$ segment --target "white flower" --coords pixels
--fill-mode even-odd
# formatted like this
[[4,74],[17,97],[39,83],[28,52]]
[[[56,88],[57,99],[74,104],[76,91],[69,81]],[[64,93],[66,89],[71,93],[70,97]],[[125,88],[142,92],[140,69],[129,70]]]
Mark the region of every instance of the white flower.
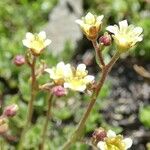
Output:
[[71,89],[72,90],[82,92],[86,90],[88,84],[92,83],[94,80],[94,76],[90,75],[88,75],[82,78],[80,78],[76,77],[76,76],[72,78],[67,80],[64,84],[64,87],[67,88]]
[[143,29],[140,27],[136,27],[133,25],[128,25],[127,20],[124,20],[119,22],[119,26],[115,25],[113,26],[109,26],[105,29],[108,30],[110,32],[114,34],[113,37],[115,42],[117,46],[119,51],[121,52],[125,52],[126,51],[130,48],[134,46],[137,42],[139,42],[143,40],[143,34],[142,36]]
[[126,138],[122,141],[125,143],[125,148],[128,149],[131,147],[133,142],[131,138]]
[[102,22],[103,17],[104,17],[103,15],[99,16],[96,16],[89,12],[88,14],[87,12],[87,15],[81,19],[77,19],[76,22],[78,24],[79,24],[84,33],[88,38],[92,40],[93,39],[97,38],[98,33],[100,30]]
[[105,142],[101,141],[99,143],[98,141],[97,147],[101,150],[107,150],[107,146]]
[[87,85],[92,84],[94,80],[94,76],[88,75],[88,71],[86,70],[86,66],[83,64],[79,64],[76,69],[69,64],[64,64],[64,62],[59,62],[56,67],[50,68],[44,70],[50,74],[50,77],[54,82],[55,83],[59,85],[63,85],[65,87],[63,88],[68,88],[72,90],[77,91],[83,92],[87,87]]
[[42,31],[38,34],[33,34],[29,32],[26,33],[26,38],[22,41],[24,46],[25,46],[30,49],[33,53],[35,55],[39,55],[45,47],[47,47],[51,42],[51,40],[50,39],[46,39],[46,33],[43,31]]
[[107,133],[107,137],[111,138],[116,137],[116,133],[113,131],[112,130],[108,130]]
[[45,69],[45,71],[49,73],[51,79],[53,79],[55,83],[60,84],[64,83],[64,80],[67,78],[71,78],[73,75],[72,69],[70,64],[64,64],[64,62],[60,62],[55,66],[57,67],[49,68]]
[[74,76],[71,78],[69,78],[65,81],[64,86],[65,88],[69,88],[73,90],[82,92],[85,91],[86,87],[87,89],[87,85],[94,82],[94,76],[90,75],[88,75],[88,71],[86,70],[86,66],[83,64],[79,64],[77,67],[77,68],[74,73]]
[[132,145],[132,139],[128,138],[123,139],[123,136],[119,135],[115,135],[117,134],[113,131],[111,130],[108,130],[107,135],[107,137],[105,137],[104,141],[99,141],[97,145],[97,147],[101,150],[125,150],[129,149]]
[[82,77],[86,76],[88,72],[87,73],[86,66],[85,64],[79,64],[77,67],[76,72],[76,76],[80,77],[78,76]]

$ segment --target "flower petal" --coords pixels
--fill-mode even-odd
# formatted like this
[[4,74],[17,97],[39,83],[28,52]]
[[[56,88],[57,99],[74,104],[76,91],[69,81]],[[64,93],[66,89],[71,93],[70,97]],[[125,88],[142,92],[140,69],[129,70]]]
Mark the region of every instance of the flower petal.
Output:
[[45,31],[41,31],[38,35],[38,37],[44,40],[46,39],[46,35]]
[[51,73],[52,69],[48,68],[44,70],[45,72],[50,73]]
[[90,12],[88,13],[87,14],[84,19],[85,19],[85,23],[90,24],[94,24],[95,22],[95,16],[91,13]]
[[104,15],[99,16],[97,18],[97,22],[101,23],[103,18],[104,18]]
[[108,130],[107,135],[107,137],[112,138],[112,137],[116,137],[116,133],[114,131],[110,130]]
[[119,24],[120,32],[124,32],[128,27],[128,25],[127,20],[122,20],[124,21],[120,21]]
[[35,39],[34,38],[34,35],[32,33],[28,32],[26,34],[26,39],[31,40]]
[[90,83],[94,81],[95,77],[91,75],[88,75],[84,78],[85,82],[86,83]]
[[66,64],[64,68],[64,76],[68,78],[71,78],[73,75],[72,69],[70,64]]
[[83,92],[85,91],[86,87],[86,85],[80,85],[82,86],[78,86],[76,89],[76,91]]
[[57,65],[58,70],[59,68],[62,69],[66,66],[65,65],[63,61],[59,62]]
[[123,141],[125,144],[126,149],[130,148],[131,147],[133,142],[131,138],[125,138]]
[[66,82],[64,84],[64,88],[69,88],[70,86],[70,84]]
[[101,150],[106,150],[106,143],[102,141],[100,141],[99,143],[98,141],[97,147]]
[[53,68],[48,68],[44,70],[45,72],[49,73],[51,79],[57,79],[57,75],[55,73],[55,69]]
[[74,21],[81,26],[83,26],[84,22],[82,21],[84,20],[78,19]]
[[23,40],[22,41],[23,45],[29,48],[31,48],[31,42],[29,40],[25,39]]
[[44,42],[44,45],[45,47],[51,44],[52,41],[50,39],[46,39]]
[[115,26],[110,26],[106,27],[106,30],[112,33],[117,34],[119,31],[118,26],[114,25]]
[[84,64],[79,64],[77,67],[77,71],[79,71],[84,72],[86,69],[86,65]]
[[142,35],[138,37],[137,40],[138,42],[139,40],[139,42],[143,40],[143,35]]
[[134,34],[136,35],[140,35],[143,31],[144,30],[140,27],[135,27],[133,30]]

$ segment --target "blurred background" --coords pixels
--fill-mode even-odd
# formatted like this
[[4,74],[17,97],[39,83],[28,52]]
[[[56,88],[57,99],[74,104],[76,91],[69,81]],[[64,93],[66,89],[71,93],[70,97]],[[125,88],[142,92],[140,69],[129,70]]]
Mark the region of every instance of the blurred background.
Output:
[[[98,75],[98,69],[94,57],[94,51],[91,43],[83,35],[81,31],[74,21],[84,15],[89,11],[98,15],[104,14],[103,27],[100,35],[104,34],[106,25],[115,24],[124,19],[127,19],[129,23],[140,26],[144,29],[144,40],[127,54],[123,56],[115,65],[110,74],[98,98],[95,106],[86,125],[84,140],[72,146],[72,150],[87,150],[92,149],[89,142],[94,129],[101,126],[105,128],[112,129],[116,131],[132,138],[134,142],[132,149],[145,150],[150,150],[150,41],[150,0],[5,0],[0,0],[0,96],[1,112],[4,106],[14,103],[19,104],[19,111],[17,115],[9,121],[10,128],[4,137],[5,139],[5,149],[15,150],[19,139],[20,133],[25,122],[27,110],[27,104],[30,98],[29,78],[30,72],[27,66],[17,67],[13,64],[13,58],[18,54],[24,54],[26,50],[22,44],[22,39],[24,39],[26,32],[38,32],[42,30],[46,31],[47,35],[53,42],[46,51],[40,56],[40,60],[44,60],[50,67],[62,60],[73,64],[84,63],[86,64],[90,73],[96,76]],[[53,104],[52,115],[47,134],[48,137],[45,148],[47,150],[55,150],[62,145],[74,130],[75,125],[77,124],[89,101],[88,96],[81,93],[75,93],[71,92],[66,97],[55,100]],[[47,95],[39,93],[36,99],[35,104],[34,117],[32,121],[33,125],[26,135],[24,142],[25,149],[29,149],[36,150],[40,139],[40,135],[42,127],[41,123],[44,119],[47,107],[45,99]],[[104,52],[106,62],[110,59],[114,50],[114,45],[110,48],[106,48]],[[38,79],[40,83],[48,82],[49,78],[46,74],[42,77]]]

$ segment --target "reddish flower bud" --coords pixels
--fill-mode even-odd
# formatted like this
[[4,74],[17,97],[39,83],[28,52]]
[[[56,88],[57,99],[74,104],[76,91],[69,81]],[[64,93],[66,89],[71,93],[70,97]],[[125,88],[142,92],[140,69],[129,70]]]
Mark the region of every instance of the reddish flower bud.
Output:
[[59,97],[63,96],[67,94],[67,92],[65,88],[59,85],[58,86],[54,86],[51,90],[54,95],[58,97]]
[[22,55],[18,55],[16,56],[15,56],[13,61],[15,65],[20,66],[24,64],[25,64],[25,57]]
[[103,128],[99,128],[95,130],[92,135],[92,141],[95,146],[99,141],[103,141],[106,136],[107,138],[107,133],[106,132]]
[[16,104],[12,104],[12,105],[5,107],[3,114],[4,116],[11,117],[15,116],[18,110],[18,106]]
[[0,134],[3,134],[8,131],[8,126],[7,119],[5,117],[1,117],[0,120]]
[[100,44],[101,42],[104,46],[108,46],[111,45],[111,40],[112,42],[111,37],[108,33],[105,33],[104,35],[99,38]]

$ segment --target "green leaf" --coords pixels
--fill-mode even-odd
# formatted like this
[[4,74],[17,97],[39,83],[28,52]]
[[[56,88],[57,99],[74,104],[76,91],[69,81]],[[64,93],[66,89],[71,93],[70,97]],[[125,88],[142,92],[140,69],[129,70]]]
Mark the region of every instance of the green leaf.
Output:
[[150,128],[150,105],[140,108],[139,114],[139,118],[140,120],[144,125],[146,127]]
[[55,116],[60,119],[63,120],[65,120],[71,117],[72,116],[72,112],[71,109],[70,109],[67,107],[64,107],[60,108],[56,108],[52,110],[54,115]]

